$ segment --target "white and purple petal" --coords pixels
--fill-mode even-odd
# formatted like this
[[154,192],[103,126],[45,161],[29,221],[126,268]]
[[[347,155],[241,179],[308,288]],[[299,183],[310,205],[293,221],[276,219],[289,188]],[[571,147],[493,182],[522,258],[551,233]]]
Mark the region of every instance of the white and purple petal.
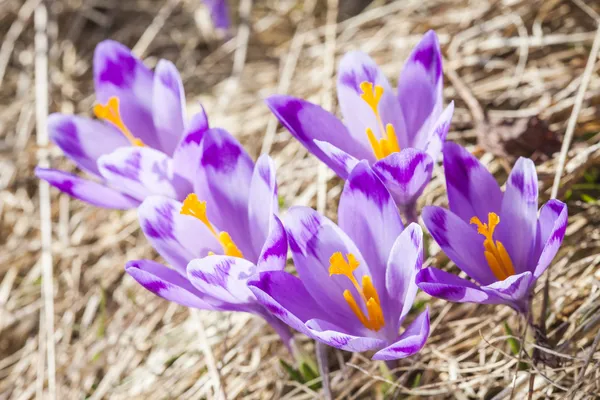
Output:
[[395,242],[389,254],[385,279],[385,286],[388,296],[390,302],[388,306],[388,315],[383,314],[386,318],[386,329],[389,329],[391,333],[397,332],[403,320],[411,309],[418,289],[415,280],[417,273],[421,270],[423,261],[423,235],[421,227],[416,223],[411,223],[401,234]]
[[62,171],[37,167],[35,171],[37,177],[44,180],[64,193],[97,207],[123,210],[137,207],[140,203],[140,201],[125,194],[109,187],[104,184],[84,179],[72,174]]
[[335,116],[319,106],[298,98],[281,95],[270,96],[266,101],[267,105],[279,120],[282,125],[310,152],[338,173],[344,173],[338,169],[339,161],[331,161],[330,156],[324,152],[313,142],[317,140],[327,142],[355,158],[374,161],[374,156],[370,147],[365,147],[363,143],[355,140],[350,134],[345,125]]
[[337,90],[340,107],[344,122],[353,138],[365,148],[371,148],[366,133],[367,128],[371,128],[377,137],[381,137],[380,123],[372,109],[361,97],[362,92],[361,83],[366,82],[382,87],[383,91],[378,107],[382,122],[385,127],[389,122],[394,128],[401,148],[408,147],[402,110],[392,88],[384,74],[373,60],[367,54],[357,51],[353,51],[344,55],[340,62],[338,70]]
[[318,140],[314,140],[314,144],[328,157],[327,165],[340,177],[343,179],[347,179],[354,167],[358,164],[359,160],[328,142]]
[[153,101],[153,73],[140,60],[133,56],[130,50],[120,43],[110,40],[105,40],[96,46],[93,63],[95,89],[98,102],[105,104],[113,96],[119,98],[120,110],[124,123],[134,136],[142,140],[146,145],[161,150],[160,142],[154,124],[152,115]]
[[532,160],[524,158],[519,158],[508,178],[502,204],[500,219],[495,238],[503,243],[512,261],[516,274],[531,270],[531,257],[536,248],[538,197],[538,187],[537,174]]
[[235,257],[218,255],[211,255],[203,258],[190,261],[187,268],[187,275],[190,282],[201,292],[206,293],[219,300],[225,303],[243,305],[250,305],[255,302],[255,296],[247,285],[248,279],[256,273],[256,265],[247,260]]
[[399,152],[394,153],[376,162],[372,167],[392,195],[397,204],[401,207],[413,205],[422,193],[431,178],[433,167],[433,160],[423,151],[411,148],[407,148]]
[[260,254],[269,234],[273,220],[273,215],[278,215],[277,181],[276,183],[275,165],[272,159],[267,155],[262,155],[257,161],[255,165],[250,186],[249,200],[248,205],[248,214],[250,233],[250,240],[256,255]]
[[48,130],[50,138],[59,148],[83,170],[99,177],[97,161],[100,156],[107,154],[120,147],[129,146],[130,144],[126,138],[116,129],[111,125],[95,120],[83,117],[69,115],[65,115],[56,113],[48,116]]
[[436,268],[430,267],[424,269],[417,273],[416,278],[417,286],[426,293],[431,296],[454,302],[467,302],[485,304],[495,304],[495,298],[490,298],[490,295],[482,290],[478,285],[468,280]]
[[436,35],[432,30],[425,34],[420,42],[413,50],[406,62],[400,74],[397,94],[405,121],[407,135],[409,139],[408,147],[418,147],[414,144],[424,142],[421,136],[428,136],[433,123],[437,120],[442,108],[442,58],[438,40]]
[[535,282],[535,279],[533,275],[529,270],[520,274],[510,276],[503,280],[495,282],[489,285],[483,286],[480,289],[489,294],[491,298],[495,297],[499,300],[494,301],[494,303],[504,303],[510,305],[518,311],[523,313],[527,311],[529,300],[528,298],[532,287]]
[[211,251],[217,254],[222,253],[222,248],[207,227],[200,221],[193,217],[180,214],[181,203],[172,199],[160,196],[149,196],[138,209],[138,215],[141,228],[143,232],[156,251],[172,266],[182,275],[186,277],[186,269],[189,262],[194,259],[207,256]]
[[171,198],[182,199],[192,190],[189,182],[173,172],[172,159],[160,151],[151,148],[130,146],[121,148],[99,158],[98,164],[101,175],[111,186],[140,200],[150,195],[163,195]]
[[478,217],[484,224],[488,219],[488,213],[492,212],[500,214],[503,195],[497,182],[491,174],[474,156],[461,146],[452,142],[446,142],[443,148],[443,162],[450,210],[468,224],[472,217]]
[[287,241],[287,235],[284,227],[281,221],[276,215],[272,215],[271,227],[261,250],[257,265],[259,272],[275,270],[282,270],[285,268],[286,264],[288,248]]
[[194,115],[188,123],[184,133],[173,155],[173,167],[175,173],[191,182],[195,181],[197,170],[200,166],[198,161],[201,157],[202,149],[202,140],[206,131],[209,129],[208,119],[203,109]]
[[186,117],[185,112],[185,95],[182,81],[178,71],[174,64],[166,60],[160,60],[157,65],[154,74],[152,115],[160,144],[160,150],[168,155],[172,155],[184,132],[184,126]]
[[415,354],[423,348],[429,336],[430,330],[429,310],[428,308],[418,316],[406,329],[398,338],[394,343],[383,349],[378,351],[372,358],[374,360],[393,360],[407,357]]
[[421,135],[425,140],[424,144],[418,143],[413,146],[417,148],[424,149],[434,162],[437,162],[444,143],[445,143],[447,135],[449,131],[454,111],[454,101],[452,101],[439,116],[433,125],[429,133]]
[[227,131],[217,128],[212,128],[205,132],[203,140],[203,148],[194,191],[200,199],[207,201],[207,215],[212,224],[222,231],[227,231],[246,258],[255,262],[258,258],[259,254],[252,244],[248,212],[250,189],[254,167],[254,163],[242,145]]
[[536,279],[540,277],[552,261],[559,249],[565,235],[568,219],[568,213],[567,206],[563,203],[554,199],[549,201],[542,207],[538,221],[537,235],[538,249],[535,254],[532,265],[536,267],[532,271]]
[[165,299],[187,307],[210,310],[214,310],[218,304],[211,298],[202,294],[191,285],[189,281],[177,272],[158,263],[150,260],[136,260],[127,262],[125,267],[125,271],[147,290]]

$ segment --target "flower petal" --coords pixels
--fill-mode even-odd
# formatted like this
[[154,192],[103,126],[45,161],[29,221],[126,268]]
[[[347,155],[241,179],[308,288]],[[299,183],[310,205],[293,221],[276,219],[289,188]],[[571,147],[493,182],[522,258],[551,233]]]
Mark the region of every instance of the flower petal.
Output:
[[390,252],[385,279],[385,285],[390,300],[388,316],[386,316],[391,334],[397,333],[402,321],[411,309],[418,289],[415,280],[417,273],[421,270],[423,261],[423,234],[420,226],[415,223],[411,223],[396,240],[393,247]]
[[277,186],[274,161],[267,155],[263,155],[257,160],[251,180],[248,208],[248,215],[250,227],[250,239],[256,254],[260,254],[261,250],[265,244],[273,222],[273,215],[278,215],[278,209]]
[[140,203],[139,201],[114,189],[108,187],[103,184],[84,179],[72,174],[62,171],[37,167],[35,171],[37,177],[46,181],[61,191],[73,197],[95,206],[103,208],[118,209],[128,209],[137,207]]
[[519,311],[524,312],[527,306],[530,289],[535,282],[535,279],[530,271],[525,272],[517,275],[510,276],[502,281],[498,281],[486,286],[480,288],[492,297],[494,296],[501,300],[496,303],[503,302],[509,304]]
[[310,208],[304,207],[293,207],[288,210],[284,224],[287,231],[289,243],[295,266],[301,279],[311,296],[323,307],[327,309],[330,315],[329,320],[343,327],[361,325],[342,295],[345,290],[350,290],[356,300],[361,298],[347,277],[339,275],[330,276],[329,271],[331,255],[339,251],[345,256],[349,253],[353,254],[359,263],[358,267],[354,272],[354,276],[361,277],[369,274],[369,269],[359,250],[347,235],[336,225],[328,219]]
[[285,271],[267,271],[259,274],[251,279],[248,283],[249,288],[253,292],[260,303],[275,316],[293,328],[303,333],[307,334],[309,331],[305,324],[306,321],[315,318],[326,318],[327,312],[311,296],[299,278]]
[[471,154],[464,147],[452,142],[446,142],[443,149],[443,162],[450,210],[468,224],[474,216],[485,222],[488,218],[488,212],[500,213],[503,195],[497,182],[490,172]]
[[220,29],[229,29],[231,24],[230,22],[229,11],[227,3],[227,0],[204,0],[204,2],[210,11],[211,18],[215,28]]
[[[385,341],[378,338],[362,336],[362,335],[346,333],[343,328],[327,320],[317,319],[308,320],[306,325],[309,329],[308,336],[332,347],[351,352],[363,352],[381,348],[385,345]],[[366,328],[362,328],[360,333],[366,335],[370,333]]]
[[141,205],[138,210],[138,215],[141,229],[153,247],[162,257],[182,275],[186,277],[186,269],[189,262],[194,259],[204,257],[211,251],[217,254],[222,254],[222,248],[206,226],[194,217],[180,214],[181,206],[180,202],[161,196],[149,196]]
[[533,163],[530,159],[519,158],[508,178],[502,204],[502,210],[500,216],[500,222],[498,226],[496,239],[502,242],[511,258],[516,274],[531,270],[531,256],[535,251],[537,224],[538,190],[537,174]]
[[483,236],[478,234],[474,229],[456,215],[449,211],[437,206],[426,206],[422,211],[422,217],[427,228],[434,239],[451,260],[462,270],[473,279],[483,285],[493,283],[496,279],[488,265],[484,255]]
[[327,164],[341,179],[347,179],[347,178],[352,170],[357,164],[359,160],[328,142],[318,140],[314,140],[314,144],[329,158]]
[[423,149],[432,124],[437,120],[442,108],[442,58],[438,40],[436,35],[433,31],[429,31],[423,37],[419,44],[413,49],[400,74],[397,94],[405,121],[407,135],[409,139],[408,146]]
[[407,148],[399,152],[394,153],[380,160],[373,165],[373,168],[392,195],[399,206],[407,206],[413,204],[419,197],[430,180],[433,168],[433,160],[423,151],[411,148]]
[[495,303],[494,298],[490,298],[490,295],[482,290],[478,285],[466,279],[461,278],[455,275],[433,267],[429,267],[424,269],[417,273],[416,280],[417,286],[426,293],[431,296],[454,302],[466,302],[486,304]]
[[539,250],[537,251],[534,259],[537,265],[533,271],[535,279],[540,277],[551,262],[555,256],[562,243],[566,230],[568,219],[568,213],[567,206],[563,203],[554,199],[549,201],[542,207],[538,221],[537,236],[538,236]]
[[136,260],[127,262],[125,267],[125,271],[147,290],[169,301],[188,307],[210,310],[215,309],[214,300],[205,296],[193,287],[188,280],[175,271],[151,260]]
[[252,244],[248,213],[250,189],[254,167],[254,163],[246,151],[232,135],[223,129],[213,128],[206,131],[203,141],[203,149],[198,172],[196,179],[195,190],[201,200],[207,200],[207,214],[209,219],[219,230],[228,232],[246,259],[256,262],[259,254]]
[[93,63],[94,67],[94,81],[97,100],[105,105],[109,98],[114,96],[120,99],[120,111],[124,123],[134,136],[142,140],[146,145],[161,150],[160,142],[153,122],[152,113],[153,91],[153,74],[140,60],[133,56],[128,48],[117,42],[110,40],[105,40],[96,46]]
[[209,128],[207,117],[203,110],[194,115],[187,125],[184,133],[173,155],[173,164],[174,172],[191,182],[195,181],[197,169],[200,167],[198,162],[201,158],[202,150],[202,140],[205,133]]
[[152,194],[161,195],[176,199],[183,199],[191,190],[190,184],[183,178],[177,175],[173,171],[172,161],[166,154],[148,147],[135,147],[131,146],[121,148],[99,158],[98,163],[100,173],[110,185],[140,200]]
[[369,267],[369,271],[375,287],[379,292],[381,304],[385,306],[390,302],[385,290],[386,284],[386,269],[391,249],[404,227],[400,218],[396,205],[387,189],[369,166],[366,161],[362,161],[354,169],[346,182],[340,199],[338,211],[338,220],[339,226],[351,239],[363,255]]
[[[452,101],[438,117],[428,135],[423,135],[426,141],[423,147],[435,163],[437,162],[444,143],[449,130],[454,111],[454,101]],[[414,147],[421,148],[420,146],[416,146]]]
[[280,121],[296,139],[314,155],[333,169],[337,169],[339,162],[331,161],[329,156],[325,153],[315,144],[314,140],[324,141],[329,143],[357,159],[375,160],[370,147],[365,147],[362,142],[355,141],[344,124],[335,116],[319,106],[306,101],[289,96],[277,95],[267,98],[266,104]]
[[284,227],[278,216],[272,215],[272,220],[268,235],[263,245],[257,265],[259,271],[283,270],[286,265],[287,253],[288,249],[287,242],[287,235]]
[[408,147],[402,110],[392,88],[384,74],[373,60],[367,54],[357,51],[353,51],[344,55],[340,62],[338,73],[337,88],[338,98],[344,122],[354,139],[366,149],[371,149],[366,132],[368,127],[376,133],[377,138],[381,136],[380,122],[371,108],[361,97],[362,91],[360,87],[362,82],[368,82],[383,88],[383,93],[378,106],[378,110],[381,116],[381,122],[385,127],[389,122],[393,126],[401,148]]
[[117,130],[109,125],[92,119],[76,116],[55,113],[48,117],[48,129],[51,140],[70,158],[83,170],[97,176],[99,175],[97,164],[98,157],[113,151],[117,148],[131,145],[126,138]]
[[185,95],[182,81],[178,71],[172,62],[165,60],[160,60],[155,69],[153,89],[153,119],[157,132],[161,150],[168,155],[172,155],[184,132],[185,116]]
[[256,273],[256,267],[253,263],[241,258],[226,256],[211,255],[211,256],[193,260],[188,264],[187,273],[189,281],[201,292],[209,294],[215,298],[225,303],[241,305],[247,305],[255,303],[256,299],[254,295],[248,287],[247,282],[250,277]]
[[377,352],[372,358],[374,360],[393,360],[408,357],[417,353],[423,348],[429,336],[430,328],[429,310],[428,308],[418,316],[399,337],[397,341],[391,345]]

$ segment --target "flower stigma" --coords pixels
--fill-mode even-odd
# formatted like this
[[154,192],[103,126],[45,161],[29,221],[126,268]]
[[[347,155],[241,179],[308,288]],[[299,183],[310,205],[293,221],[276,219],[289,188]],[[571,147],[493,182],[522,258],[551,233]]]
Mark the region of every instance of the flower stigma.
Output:
[[365,81],[360,84],[360,86],[362,93],[360,96],[362,100],[369,105],[375,115],[378,122],[380,133],[382,137],[381,139],[377,139],[371,127],[366,128],[366,133],[371,146],[376,157],[379,160],[395,152],[399,152],[400,148],[393,124],[388,123],[385,128],[380,114],[378,110],[378,106],[384,92],[383,86],[377,85],[373,86],[373,83]]
[[[233,241],[229,233],[224,231],[218,232],[211,223],[208,218],[206,212],[206,201],[199,201],[199,200],[196,194],[192,193],[187,196],[183,203],[180,214],[192,216],[198,219],[207,227],[214,237],[218,240],[222,247],[225,255],[234,257],[243,258],[243,254],[242,253]],[[210,251],[209,255],[213,255],[214,253]]]
[[379,331],[385,324],[384,318],[378,294],[376,288],[374,287],[370,277],[366,275],[362,277],[362,288],[359,284],[353,274],[360,264],[352,253],[346,254],[347,262],[341,252],[336,252],[330,258],[330,265],[329,272],[330,276],[337,275],[344,275],[350,280],[360,295],[366,307],[367,314],[366,317],[362,309],[357,303],[351,291],[347,289],[343,293],[344,298],[354,313],[363,325],[367,328],[374,331]]
[[515,274],[513,263],[503,244],[499,240],[494,241],[493,236],[495,229],[500,222],[500,218],[496,213],[490,212],[488,215],[488,223],[486,224],[482,223],[478,217],[472,217],[469,223],[477,225],[477,232],[485,237],[484,246],[484,255],[491,270],[498,280],[503,280]]
[[119,108],[119,99],[116,96],[110,97],[106,105],[100,104],[96,104],[93,109],[93,111],[97,118],[110,122],[121,131],[121,132],[130,142],[134,146],[142,147],[145,146],[141,139],[135,137],[125,125],[122,119]]

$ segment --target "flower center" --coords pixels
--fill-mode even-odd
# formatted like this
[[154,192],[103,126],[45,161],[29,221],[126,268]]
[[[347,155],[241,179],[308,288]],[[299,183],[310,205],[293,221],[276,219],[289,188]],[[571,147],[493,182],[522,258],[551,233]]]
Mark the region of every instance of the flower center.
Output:
[[484,254],[489,266],[491,270],[498,280],[503,280],[515,274],[513,263],[503,244],[499,240],[493,241],[493,235],[496,227],[499,223],[500,219],[498,215],[492,212],[488,213],[488,223],[486,224],[482,223],[477,216],[470,219],[470,223],[478,226],[477,231],[486,238],[484,242]]
[[141,147],[145,146],[141,139],[135,137],[125,125],[120,114],[119,105],[119,99],[114,96],[110,97],[106,105],[100,104],[96,104],[93,109],[93,111],[97,118],[107,121],[111,123],[120,130],[123,135],[129,140],[132,145]]
[[384,127],[384,125],[378,110],[378,106],[384,92],[383,86],[378,85],[374,85],[370,82],[365,81],[360,84],[362,94],[360,95],[361,99],[369,105],[374,113],[378,122],[378,127],[380,131],[381,139],[377,139],[371,127],[366,128],[366,133],[371,146],[376,157],[379,160],[395,152],[399,152],[400,149],[395,131],[393,125],[389,123]]
[[[210,222],[206,214],[206,201],[199,201],[197,195],[192,193],[187,196],[183,203],[180,213],[183,215],[187,215],[192,216],[200,220],[210,231],[217,240],[218,240],[222,247],[225,255],[234,257],[243,258],[243,254],[242,253],[233,241],[229,233],[224,231],[218,232]],[[213,255],[214,253],[210,251],[209,255]]]
[[344,298],[354,313],[363,325],[367,328],[374,331],[379,331],[385,324],[383,313],[381,308],[380,301],[377,291],[373,285],[370,277],[366,275],[362,277],[362,288],[352,273],[359,267],[359,263],[351,252],[346,255],[347,261],[344,258],[341,252],[336,252],[330,258],[330,265],[329,272],[330,276],[337,275],[344,275],[350,280],[360,295],[366,307],[367,313],[366,317],[361,307],[357,303],[353,295],[350,290],[345,290],[343,294]]

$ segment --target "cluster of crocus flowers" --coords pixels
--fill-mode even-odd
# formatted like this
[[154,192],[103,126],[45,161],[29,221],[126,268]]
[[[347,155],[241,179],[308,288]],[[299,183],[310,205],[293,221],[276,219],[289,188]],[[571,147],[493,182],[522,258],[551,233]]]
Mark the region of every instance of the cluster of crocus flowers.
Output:
[[275,328],[285,343],[289,344],[291,334],[288,328],[273,316],[256,299],[246,284],[247,280],[257,273],[273,270],[281,270],[285,267],[288,249],[285,231],[278,217],[277,186],[273,161],[265,154],[255,164],[240,144],[226,131],[216,128],[206,131],[202,143],[202,155],[198,162],[199,171],[193,192],[182,202],[162,196],[149,196],[138,209],[141,228],[148,240],[172,268],[150,260],[135,260],[127,263],[126,271],[145,288],[163,298],[188,307],[210,310],[247,312],[262,316]]
[[567,227],[567,206],[558,200],[550,200],[541,209],[538,217],[538,182],[535,167],[531,159],[519,158],[507,180],[504,194],[495,179],[479,161],[461,146],[449,142],[444,145],[443,155],[449,205],[449,210],[434,206],[425,207],[422,216],[426,226],[434,239],[453,262],[476,283],[435,268],[426,268],[417,275],[418,286],[430,295],[457,302],[469,302],[491,304],[506,304],[523,313],[527,312],[532,288],[555,256],[562,242]]
[[[509,176],[504,194],[487,169],[461,146],[445,142],[454,106],[442,107],[442,59],[436,34],[428,32],[410,55],[400,76],[397,94],[371,58],[355,51],[342,58],[338,80],[338,95],[344,122],[316,105],[292,97],[273,96],[266,102],[282,123],[304,146],[346,180],[339,204],[337,224],[308,207],[292,207],[280,221],[274,162],[265,154],[255,163],[236,139],[224,129],[210,128],[203,111],[186,122],[184,88],[173,64],[161,60],[153,73],[124,46],[109,41],[99,44],[94,59],[94,73],[98,103],[93,109],[98,120],[56,114],[51,117],[49,127],[53,140],[93,181],[60,171],[38,169],[36,174],[68,194],[97,206],[123,209],[137,207],[142,232],[169,266],[148,259],[127,262],[126,272],[149,291],[183,306],[207,310],[249,312],[263,317],[290,347],[290,327],[318,341],[346,351],[373,351],[373,359],[390,360],[411,356],[424,347],[430,331],[428,308],[418,314],[412,308],[418,288],[433,296],[452,301],[508,305],[526,314],[533,286],[555,256],[566,232],[567,206],[552,199],[537,214],[538,192],[536,171],[530,159],[520,159]],[[432,267],[423,269],[423,233],[416,222],[415,203],[430,179],[433,165],[442,151],[450,210],[426,206],[421,214],[430,234],[448,256],[471,280]],[[297,274],[285,271],[289,245]],[[409,226],[402,224],[401,211],[405,213]]]
[[54,114],[49,117],[48,128],[51,139],[80,169],[92,177],[88,180],[60,170],[38,168],[35,174],[69,195],[99,207],[121,209],[136,208],[148,195],[162,195],[181,200],[192,190],[195,161],[199,156],[199,144],[204,133],[208,128],[208,121],[203,111],[186,120],[185,96],[180,76],[175,66],[170,61],[160,60],[154,71],[150,70],[123,45],[112,41],[104,41],[96,47],[93,64],[94,80],[97,102],[94,108],[95,119],[63,114]]
[[443,82],[441,54],[437,36],[430,30],[413,50],[400,75],[396,94],[384,74],[370,57],[360,52],[350,52],[343,57],[339,67],[337,83],[338,99],[344,122],[319,106],[298,98],[276,95],[267,99],[267,104],[283,125],[313,154],[326,164],[344,180],[348,177],[353,167],[361,160],[367,160],[410,220],[415,220],[415,203],[431,178],[433,163],[437,160],[450,125],[454,107],[452,103],[443,110],[442,95]]

